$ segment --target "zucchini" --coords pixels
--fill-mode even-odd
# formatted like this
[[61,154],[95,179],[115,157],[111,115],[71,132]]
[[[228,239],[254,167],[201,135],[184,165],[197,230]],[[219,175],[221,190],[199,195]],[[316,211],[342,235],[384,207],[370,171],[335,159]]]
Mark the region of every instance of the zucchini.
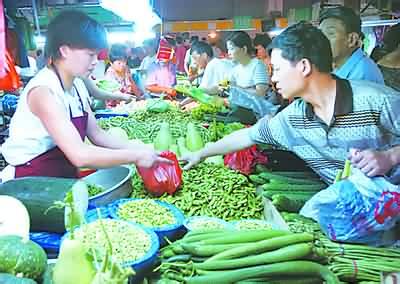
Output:
[[310,198],[316,193],[310,192],[294,192],[282,190],[269,190],[263,192],[263,196],[270,199],[275,195],[282,195],[290,199],[305,198],[311,199]]
[[263,173],[259,173],[258,176],[264,179],[268,180],[275,179],[273,180],[278,180],[282,183],[295,184],[307,184],[310,182],[306,179],[302,179],[286,177],[274,174],[275,173],[267,172],[261,172]]
[[310,171],[273,171],[274,174],[287,177],[301,179],[305,179],[320,180],[319,176],[315,173]]
[[3,284],[37,284],[37,282],[31,279],[19,277],[17,277],[11,274],[5,273],[0,273],[0,283]]
[[37,244],[29,240],[25,241],[20,236],[0,236],[0,272],[10,273],[12,274],[34,279],[39,279],[44,272],[47,266],[47,256],[44,250]]

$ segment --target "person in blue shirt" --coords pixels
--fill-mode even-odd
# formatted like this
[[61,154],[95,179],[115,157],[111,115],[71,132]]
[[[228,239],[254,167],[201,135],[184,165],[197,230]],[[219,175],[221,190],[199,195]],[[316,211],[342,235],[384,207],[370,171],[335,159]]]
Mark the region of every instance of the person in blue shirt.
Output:
[[361,27],[361,18],[351,8],[345,7],[335,7],[323,10],[320,16],[320,29],[330,41],[332,51],[333,59],[334,74],[344,79],[357,80],[366,80],[382,84],[384,84],[383,76],[379,68],[375,62],[366,55],[360,47]]

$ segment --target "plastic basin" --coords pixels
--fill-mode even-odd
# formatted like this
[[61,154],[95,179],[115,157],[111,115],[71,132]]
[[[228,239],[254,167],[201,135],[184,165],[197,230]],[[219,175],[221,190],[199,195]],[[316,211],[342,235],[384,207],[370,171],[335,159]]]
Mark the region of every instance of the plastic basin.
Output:
[[[171,241],[176,240],[185,230],[183,224],[185,217],[183,213],[176,207],[166,202],[161,201],[157,200],[153,200],[158,204],[168,209],[174,216],[177,223],[160,227],[146,227],[155,232],[159,239],[161,247],[166,244],[165,238]],[[127,202],[138,200],[143,200],[138,198],[131,198],[127,199],[121,199],[116,201],[109,206],[109,211],[111,218],[118,219],[122,219],[118,215],[119,206]],[[124,221],[129,221],[128,219]]]

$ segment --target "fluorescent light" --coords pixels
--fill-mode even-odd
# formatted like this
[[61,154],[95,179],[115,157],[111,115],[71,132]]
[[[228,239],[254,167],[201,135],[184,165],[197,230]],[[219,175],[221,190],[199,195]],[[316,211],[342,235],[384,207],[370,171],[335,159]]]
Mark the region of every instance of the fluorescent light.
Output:
[[150,38],[154,38],[155,35],[152,29],[154,26],[161,23],[161,18],[157,14],[153,12],[152,6],[150,5],[149,0],[101,0],[100,3],[103,8],[111,11],[122,18],[127,21],[134,22],[134,33],[127,34],[125,38],[119,35],[110,35],[109,37],[110,43],[117,42],[123,42],[129,40],[133,41],[137,44],[141,44],[145,39]]

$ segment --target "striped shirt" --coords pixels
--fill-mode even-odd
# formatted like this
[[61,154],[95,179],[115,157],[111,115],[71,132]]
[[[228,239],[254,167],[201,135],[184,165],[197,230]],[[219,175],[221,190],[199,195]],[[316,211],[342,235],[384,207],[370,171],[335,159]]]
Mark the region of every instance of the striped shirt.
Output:
[[[271,144],[283,149],[292,151],[301,158],[328,183],[332,183],[338,170],[342,169],[350,148],[364,149],[384,150],[400,144],[400,94],[392,89],[372,82],[362,81],[349,81],[337,78],[337,92],[333,118],[330,124],[326,124],[314,114],[312,106],[301,99],[296,100],[270,120],[263,118],[250,130],[251,139],[257,143]],[[396,184],[400,184],[400,167],[396,166],[387,175],[390,181]]]

